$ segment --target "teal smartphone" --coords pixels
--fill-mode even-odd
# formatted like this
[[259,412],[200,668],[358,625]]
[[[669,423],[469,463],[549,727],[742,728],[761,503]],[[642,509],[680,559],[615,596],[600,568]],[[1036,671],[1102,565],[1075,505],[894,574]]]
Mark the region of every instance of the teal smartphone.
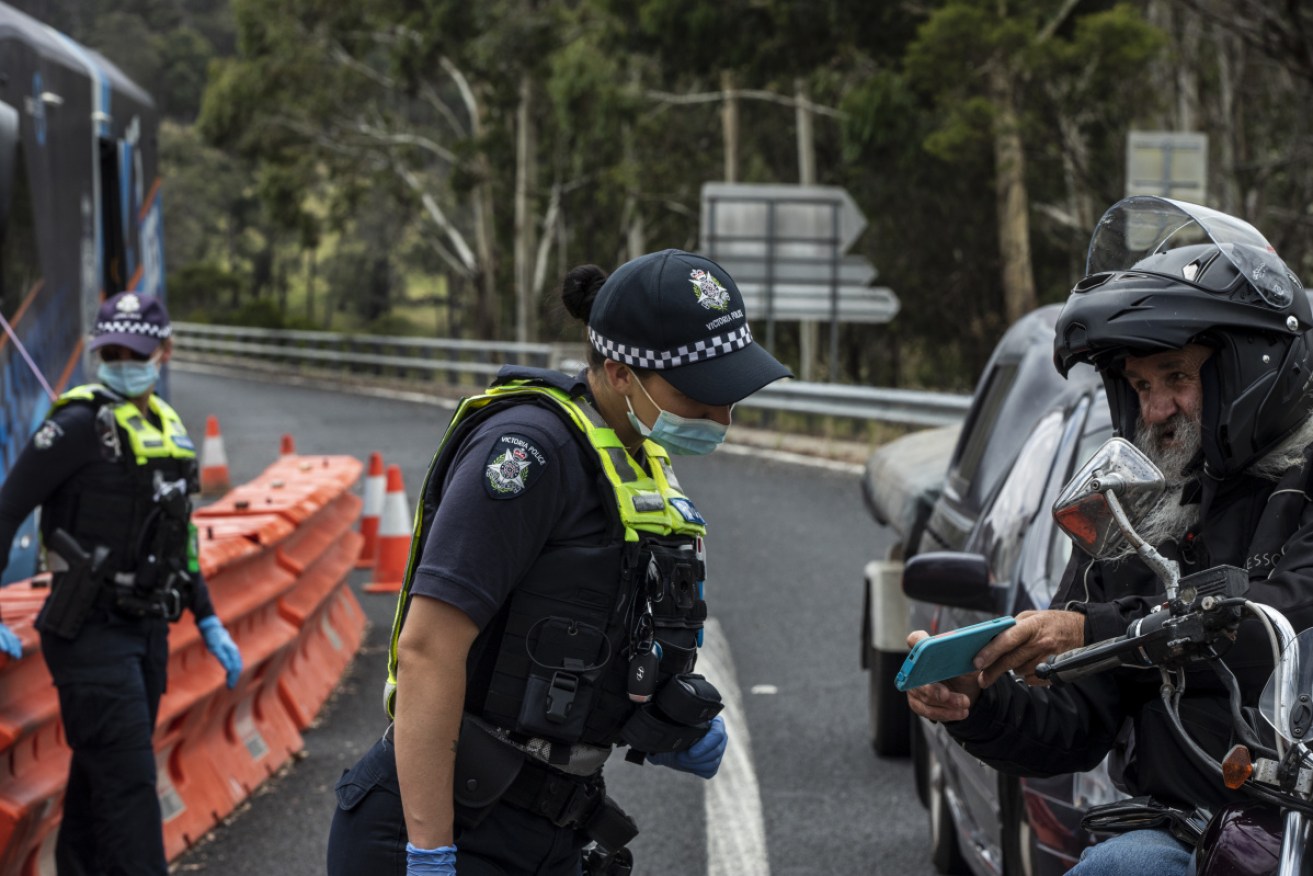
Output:
[[895,679],[897,689],[902,691],[965,674],[974,670],[972,661],[978,652],[996,636],[1016,623],[1013,617],[1005,616],[949,631],[921,640],[908,655]]

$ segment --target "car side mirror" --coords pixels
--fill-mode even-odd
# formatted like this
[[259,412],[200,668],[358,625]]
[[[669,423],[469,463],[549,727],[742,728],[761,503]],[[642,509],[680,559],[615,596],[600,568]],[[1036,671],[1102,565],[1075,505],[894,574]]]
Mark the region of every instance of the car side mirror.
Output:
[[1164,581],[1169,597],[1174,598],[1180,570],[1176,563],[1165,558],[1139,536],[1127,515],[1160,497],[1166,487],[1166,480],[1155,464],[1141,451],[1125,439],[1115,437],[1107,441],[1064,487],[1054,504],[1053,515],[1056,523],[1082,550],[1096,558],[1111,557],[1129,539],[1141,559]]
[[1005,596],[1004,588],[992,585],[987,560],[983,555],[961,552],[929,552],[919,554],[906,561],[903,572],[903,590],[908,597],[919,601],[988,612],[1000,612]]

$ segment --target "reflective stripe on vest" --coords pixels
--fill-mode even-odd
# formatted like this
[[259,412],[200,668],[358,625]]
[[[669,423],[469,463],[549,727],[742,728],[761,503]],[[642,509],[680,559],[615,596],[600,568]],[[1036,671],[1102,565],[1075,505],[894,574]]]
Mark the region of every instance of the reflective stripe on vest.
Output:
[[72,402],[90,402],[111,406],[117,423],[128,434],[130,449],[137,465],[145,465],[152,459],[194,459],[196,455],[194,445],[188,436],[181,419],[174,409],[153,393],[148,402],[150,410],[160,419],[161,427],[157,427],[143,415],[134,402],[118,398],[97,383],[73,388],[60,396],[53,405],[52,411]]
[[426,533],[422,532],[423,499],[449,441],[462,421],[492,403],[529,395],[551,401],[582,432],[596,453],[600,466],[612,488],[626,543],[638,543],[641,532],[665,536],[686,536],[691,538],[705,535],[705,525],[688,521],[672,500],[689,501],[676,484],[668,453],[659,445],[649,440],[644,441],[643,450],[649,466],[645,470],[627,451],[614,430],[606,426],[596,412],[582,397],[574,398],[562,390],[515,379],[491,388],[483,394],[463,400],[455,413],[429,468],[419,494],[409,560],[396,606],[389,650],[388,679],[384,694],[385,710],[392,716],[396,685],[397,647],[411,585]]

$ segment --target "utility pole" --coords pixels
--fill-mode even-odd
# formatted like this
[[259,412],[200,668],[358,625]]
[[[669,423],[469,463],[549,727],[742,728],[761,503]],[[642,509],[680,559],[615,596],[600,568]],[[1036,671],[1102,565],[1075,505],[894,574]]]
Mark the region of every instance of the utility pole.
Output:
[[725,96],[722,106],[722,123],[724,146],[724,181],[731,183],[738,182],[739,146],[739,103],[733,71],[726,70],[721,72],[721,87]]
[[[813,186],[816,182],[816,166],[813,121],[810,102],[807,96],[804,80],[798,77],[795,81],[795,110],[799,176],[799,184]],[[818,338],[818,324],[814,321],[801,321],[799,326],[800,346],[800,380],[811,382],[814,378],[814,363],[816,359]],[[830,375],[830,380],[834,379],[835,375]]]

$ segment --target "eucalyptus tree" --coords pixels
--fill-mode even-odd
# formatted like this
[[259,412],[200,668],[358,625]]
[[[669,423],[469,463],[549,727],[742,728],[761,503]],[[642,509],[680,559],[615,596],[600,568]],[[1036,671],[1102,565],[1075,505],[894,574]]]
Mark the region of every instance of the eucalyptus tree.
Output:
[[493,0],[476,4],[438,0],[417,3],[373,0],[346,5],[326,0],[234,0],[239,55],[215,66],[199,123],[211,141],[280,168],[280,180],[296,179],[305,192],[319,191],[346,214],[364,190],[387,192],[404,215],[426,222],[430,231],[423,237],[459,288],[473,289],[476,332],[496,337],[503,323],[498,236],[501,186],[506,182],[507,143],[513,141],[518,95],[537,65],[547,18],[532,0]]

